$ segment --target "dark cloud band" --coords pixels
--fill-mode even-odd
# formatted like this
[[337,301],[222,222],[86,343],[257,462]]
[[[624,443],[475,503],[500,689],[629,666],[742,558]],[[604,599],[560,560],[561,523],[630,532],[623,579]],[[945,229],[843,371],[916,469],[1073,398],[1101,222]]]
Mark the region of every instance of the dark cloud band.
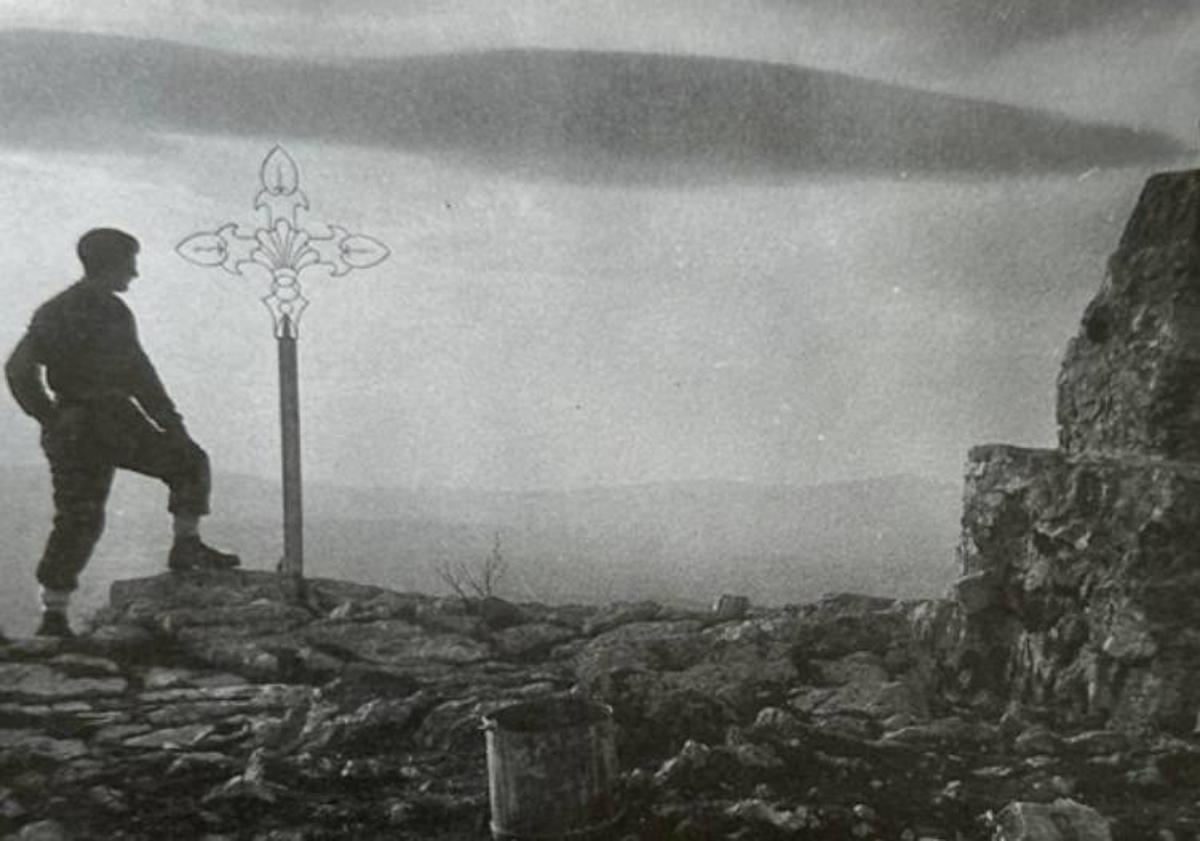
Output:
[[764,0],[776,8],[814,10],[829,19],[852,23],[863,27],[899,29],[914,40],[937,44],[946,53],[981,56],[1004,51],[1028,42],[1051,40],[1108,26],[1159,28],[1169,27],[1182,15],[1196,12],[1195,0],[1155,0],[1151,2],[1132,2],[1125,0],[887,0]]
[[505,51],[322,64],[219,52],[159,41],[28,31],[0,35],[0,143],[11,145],[123,145],[133,130],[160,131],[325,140],[453,157],[469,165],[577,181],[679,181],[778,178],[815,174],[946,176],[1078,171],[1168,159],[1184,153],[1170,138],[1122,127],[1087,123],[1049,113],[930,92],[799,67],[689,56],[553,51]]

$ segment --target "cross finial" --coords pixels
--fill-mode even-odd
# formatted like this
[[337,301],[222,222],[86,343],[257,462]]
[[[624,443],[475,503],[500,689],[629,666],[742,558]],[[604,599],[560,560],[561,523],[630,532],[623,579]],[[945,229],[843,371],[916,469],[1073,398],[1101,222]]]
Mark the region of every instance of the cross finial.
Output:
[[264,158],[259,171],[260,188],[253,206],[265,212],[266,224],[245,233],[237,223],[227,223],[214,230],[194,234],[177,244],[177,252],[191,263],[207,267],[220,267],[231,274],[241,276],[246,265],[258,265],[271,273],[271,288],[262,300],[272,315],[277,336],[297,333],[300,318],[309,302],[302,292],[299,276],[307,270],[322,266],[334,276],[344,275],[352,270],[376,266],[391,254],[386,245],[369,236],[351,233],[336,225],[326,225],[328,233],[314,234],[299,225],[299,211],[309,209],[308,197],[300,188],[300,173],[295,161],[282,146],[276,145]]

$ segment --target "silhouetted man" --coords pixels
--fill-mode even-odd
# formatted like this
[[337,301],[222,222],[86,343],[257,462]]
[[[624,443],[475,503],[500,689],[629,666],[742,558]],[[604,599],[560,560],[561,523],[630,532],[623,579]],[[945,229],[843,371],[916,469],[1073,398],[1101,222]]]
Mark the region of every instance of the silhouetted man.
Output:
[[162,479],[169,487],[168,510],[173,514],[175,539],[167,561],[171,570],[226,569],[239,565],[239,558],[204,545],[198,534],[199,519],[209,511],[210,473],[207,454],[189,437],[181,418],[138,340],[133,314],[115,293],[125,292],[137,274],[138,241],[116,229],[93,229],[82,236],[76,249],[84,268],[84,277],[37,309],[27,331],[10,356],[5,369],[10,390],[23,411],[42,424],[41,443],[50,464],[55,512],[53,527],[37,570],[43,609],[38,635],[71,637],[67,616],[68,601],[103,529],[105,505],[116,467]]

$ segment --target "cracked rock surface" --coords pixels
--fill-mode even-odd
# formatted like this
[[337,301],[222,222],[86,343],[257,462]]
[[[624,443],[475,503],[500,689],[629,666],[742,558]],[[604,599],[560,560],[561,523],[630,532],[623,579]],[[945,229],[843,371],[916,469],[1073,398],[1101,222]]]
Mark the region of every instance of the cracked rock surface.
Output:
[[[574,692],[612,706],[621,771],[611,783],[622,810],[614,838],[1080,838],[1193,837],[1199,830],[1200,743],[1187,736],[1145,736],[1113,730],[1062,727],[1048,709],[1012,704],[969,686],[956,643],[965,628],[960,607],[945,601],[908,602],[846,595],[726,620],[645,603],[604,607],[475,604],[316,579],[300,594],[286,591],[273,574],[242,572],[163,576],[115,585],[111,604],[77,641],[16,640],[0,645],[0,835],[10,838],[202,839],[488,838],[488,774],[481,718],[511,703]],[[1047,825],[1075,835],[1033,835]]]

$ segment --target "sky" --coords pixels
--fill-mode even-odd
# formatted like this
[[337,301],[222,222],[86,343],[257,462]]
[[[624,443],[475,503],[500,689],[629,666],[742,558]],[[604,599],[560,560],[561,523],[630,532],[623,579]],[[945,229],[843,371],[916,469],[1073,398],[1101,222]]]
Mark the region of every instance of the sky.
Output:
[[[300,278],[311,303],[300,328],[303,464],[308,480],[405,487],[556,488],[713,479],[796,485],[904,473],[959,482],[968,447],[988,441],[1054,446],[1054,377],[1147,176],[1195,165],[1200,109],[1200,8],[1188,0],[999,0],[986,4],[937,0],[691,0],[582,2],[453,0],[449,2],[157,2],[97,4],[0,0],[0,246],[7,255],[0,345],[14,345],[37,304],[78,277],[74,241],[91,226],[123,226],[142,240],[141,275],[126,297],[161,377],[218,470],[272,477],[279,471],[276,361],[263,272],[237,276],[185,262],[174,250],[185,237],[233,222],[255,229],[260,163],[278,143],[295,160],[310,208],[300,218],[314,233],[333,223],[387,244],[387,261],[336,278],[316,269]],[[36,428],[11,404],[0,412],[0,463],[37,463]]]

